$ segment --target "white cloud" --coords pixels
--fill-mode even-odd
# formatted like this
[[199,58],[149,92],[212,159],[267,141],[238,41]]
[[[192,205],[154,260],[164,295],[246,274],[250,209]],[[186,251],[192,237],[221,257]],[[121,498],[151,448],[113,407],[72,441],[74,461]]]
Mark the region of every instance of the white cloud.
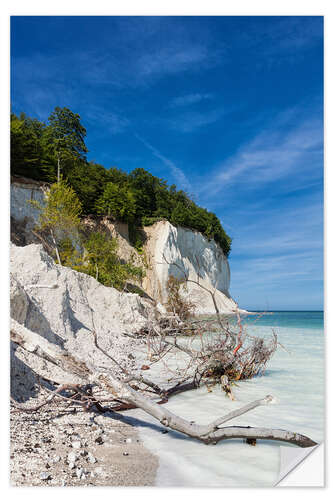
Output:
[[203,112],[199,112],[191,111],[178,115],[175,119],[171,119],[167,120],[168,125],[172,128],[180,132],[185,133],[190,133],[198,129],[209,125],[219,120],[224,114],[224,109],[219,108],[211,111]]
[[278,118],[277,123],[273,123],[266,131],[259,134],[251,141],[242,147],[231,157],[221,163],[210,176],[210,180],[206,183],[201,185],[201,193],[207,192],[212,196],[232,185],[238,185],[246,183],[247,188],[254,187],[283,179],[288,177],[289,187],[296,186],[292,179],[297,179],[296,173],[302,173],[301,177],[311,182],[321,176],[321,170],[318,166],[322,160],[322,122],[316,119],[310,119],[291,129],[285,126],[281,128]]

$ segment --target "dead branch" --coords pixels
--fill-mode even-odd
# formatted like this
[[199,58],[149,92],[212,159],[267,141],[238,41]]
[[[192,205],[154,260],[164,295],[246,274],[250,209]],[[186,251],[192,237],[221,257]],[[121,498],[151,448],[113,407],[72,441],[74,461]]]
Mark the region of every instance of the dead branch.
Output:
[[228,427],[220,427],[221,424],[262,404],[266,404],[271,400],[270,396],[239,409],[220,418],[207,425],[200,425],[196,424],[176,415],[167,409],[144,396],[132,388],[126,383],[112,375],[111,371],[107,372],[100,372],[96,368],[76,359],[75,356],[52,344],[45,339],[11,319],[11,340],[30,352],[34,352],[44,359],[52,362],[69,373],[80,374],[83,384],[94,384],[101,388],[114,397],[139,408],[155,418],[163,425],[208,444],[232,438],[257,439],[265,439],[283,441],[291,443],[301,447],[309,447],[318,444],[306,436],[297,433],[279,429],[234,426]]
[[[183,284],[192,283],[198,286],[211,296],[215,311],[215,317],[208,328],[206,320],[184,321],[179,321],[175,314],[171,318],[159,320],[158,328],[151,325],[146,335],[147,346],[149,343],[149,360],[153,359],[150,352],[154,352],[154,361],[160,361],[166,355],[166,346],[172,346],[174,350],[182,351],[192,359],[193,371],[199,378],[206,377],[213,378],[216,382],[220,382],[222,376],[227,376],[230,381],[251,378],[256,375],[263,374],[267,363],[275,351],[278,345],[277,338],[274,332],[270,341],[248,334],[242,321],[240,311],[236,308],[235,313],[237,320],[235,324],[231,324],[227,321],[222,319],[215,297],[217,286],[212,290],[202,284],[199,261],[196,257],[198,269],[196,279],[190,279],[188,270],[176,262],[170,262],[163,253],[163,263],[177,268],[184,277]],[[192,333],[200,342],[199,348],[176,341],[176,336],[188,334]],[[176,288],[176,293],[172,288],[172,292],[176,299],[176,305],[180,312],[182,311],[182,300]],[[185,303],[185,312],[190,304]],[[175,340],[169,339],[171,335]],[[232,392],[228,391],[230,397]],[[157,341],[155,337],[160,337]]]
[[[60,392],[64,390],[73,389],[77,389],[78,387],[77,385],[69,384],[64,384],[54,391],[51,391],[51,395],[42,402],[34,406],[27,406],[21,403],[16,402],[11,396],[11,402],[13,406],[17,409],[21,411],[28,412],[32,412],[37,411],[44,406],[50,403],[56,396],[60,396]],[[68,399],[70,398],[65,398]]]

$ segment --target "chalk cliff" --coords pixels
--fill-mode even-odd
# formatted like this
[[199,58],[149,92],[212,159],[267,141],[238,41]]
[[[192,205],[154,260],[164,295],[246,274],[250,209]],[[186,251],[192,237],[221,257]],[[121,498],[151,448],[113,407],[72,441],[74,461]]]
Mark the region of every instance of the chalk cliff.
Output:
[[[142,285],[147,293],[163,304],[167,302],[167,291],[166,287],[169,276],[172,275],[180,279],[184,278],[184,272],[190,280],[198,281],[203,286],[213,292],[216,287],[215,298],[220,312],[228,313],[234,311],[237,305],[229,295],[230,271],[228,260],[219,246],[214,240],[209,240],[205,237],[201,233],[180,227],[175,227],[167,221],[160,221],[149,227],[144,228],[147,238],[145,249],[148,265],[147,274]],[[215,313],[213,302],[210,294],[195,283],[189,282],[187,286],[187,293],[183,293],[196,305],[196,314]]]
[[27,228],[32,228],[38,219],[38,211],[29,201],[35,200],[42,204],[44,199],[44,194],[46,187],[45,183],[23,178],[13,178],[11,184],[10,200],[11,206],[11,217],[20,222],[26,221],[28,225]]
[[[128,240],[128,232],[125,225],[107,220],[98,220],[87,218],[84,225],[91,230],[98,230],[98,226],[113,237],[118,237],[120,257],[126,260],[133,258],[136,265],[147,264],[146,275],[141,286],[147,294],[156,301],[165,305],[167,301],[167,282],[170,275],[180,278],[185,277],[181,269],[185,271],[191,280],[199,280],[200,284],[212,291],[216,288],[215,297],[217,305],[221,313],[230,313],[234,311],[237,305],[229,295],[230,273],[228,260],[219,246],[214,240],[209,240],[199,232],[171,225],[168,221],[161,221],[144,229],[147,238],[142,256],[131,246]],[[12,241],[19,245],[41,242],[30,232],[38,218],[38,211],[27,202],[32,199],[43,202],[45,187],[42,183],[25,179],[12,179],[11,195]],[[183,292],[196,306],[196,314],[215,313],[211,295],[194,283],[188,283],[187,292]]]
[[[135,366],[133,351],[134,340],[123,333],[134,334],[147,324],[148,319],[155,318],[155,310],[151,302],[132,293],[124,294],[111,287],[105,287],[90,276],[56,264],[40,245],[33,244],[21,247],[12,244],[10,249],[11,259],[10,267],[11,317],[24,326],[55,344],[62,346],[87,363],[92,359],[98,359],[100,366],[107,366],[107,359],[97,351],[94,345],[93,332],[97,332],[100,344],[107,351],[112,350],[113,357],[126,368],[131,369]],[[43,377],[58,381],[60,384],[64,382],[62,370],[15,345],[12,345],[11,372],[12,394],[21,399],[38,385],[29,367]],[[72,382],[77,383],[74,377]],[[52,372],[52,377],[47,376]]]

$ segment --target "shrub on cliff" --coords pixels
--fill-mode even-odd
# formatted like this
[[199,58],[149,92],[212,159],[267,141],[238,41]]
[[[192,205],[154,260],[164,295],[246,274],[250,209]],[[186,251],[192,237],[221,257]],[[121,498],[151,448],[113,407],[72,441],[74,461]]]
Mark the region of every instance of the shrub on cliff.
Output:
[[128,281],[141,281],[144,275],[144,271],[142,267],[135,266],[131,261],[126,263],[122,262],[117,253],[118,247],[118,241],[114,238],[111,239],[101,232],[92,232],[89,237],[81,239],[81,245],[80,249],[74,246],[71,240],[68,238],[63,239],[60,244],[60,255],[63,265],[70,267],[75,270],[92,276],[103,285],[113,287],[119,290],[124,290]]
[[80,217],[82,209],[81,203],[73,189],[61,178],[60,182],[52,184],[49,190],[45,194],[45,202],[43,205],[36,201],[31,201],[31,204],[40,210],[39,221],[36,229],[40,231],[45,231],[50,235],[59,264],[61,264],[61,259],[59,254],[58,245],[59,241],[65,237],[73,239],[78,237],[78,232],[80,225]]

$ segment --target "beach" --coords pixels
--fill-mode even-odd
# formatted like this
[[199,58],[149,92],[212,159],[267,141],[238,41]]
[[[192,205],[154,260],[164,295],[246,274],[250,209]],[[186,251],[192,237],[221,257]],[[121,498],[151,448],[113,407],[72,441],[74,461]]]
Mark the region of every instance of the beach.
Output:
[[153,486],[159,459],[144,446],[136,428],[119,414],[109,413],[101,415],[91,412],[83,412],[81,408],[76,411],[66,409],[69,403],[60,400],[50,405],[46,410],[42,409],[36,412],[22,414],[11,410],[10,482],[13,486]]

